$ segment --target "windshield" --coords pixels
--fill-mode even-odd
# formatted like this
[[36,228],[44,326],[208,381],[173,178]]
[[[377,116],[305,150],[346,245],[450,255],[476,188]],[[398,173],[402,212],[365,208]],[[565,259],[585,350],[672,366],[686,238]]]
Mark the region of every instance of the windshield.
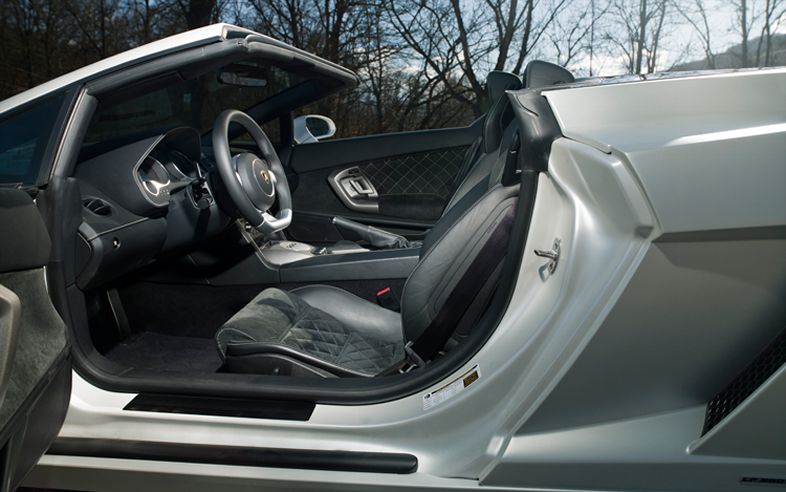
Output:
[[[87,133],[84,146],[89,147],[99,143],[115,142],[121,144],[165,132],[175,127],[186,126],[195,128],[202,134],[208,131],[219,113],[230,108],[246,110],[304,81],[306,76],[287,71],[279,67],[260,65],[256,62],[244,62],[213,71],[189,80],[175,79],[175,82],[159,86],[152,90],[126,97],[114,95],[106,101],[101,100]],[[237,67],[245,69],[240,76]]]

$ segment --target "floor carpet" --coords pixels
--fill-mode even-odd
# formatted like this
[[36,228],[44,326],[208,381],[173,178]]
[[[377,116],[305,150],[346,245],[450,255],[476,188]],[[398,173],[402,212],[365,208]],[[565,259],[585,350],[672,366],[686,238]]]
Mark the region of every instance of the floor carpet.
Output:
[[168,372],[203,373],[214,373],[220,368],[221,362],[215,342],[212,338],[199,338],[174,336],[151,332],[140,332],[130,337],[107,352],[105,356],[118,364],[155,371]]

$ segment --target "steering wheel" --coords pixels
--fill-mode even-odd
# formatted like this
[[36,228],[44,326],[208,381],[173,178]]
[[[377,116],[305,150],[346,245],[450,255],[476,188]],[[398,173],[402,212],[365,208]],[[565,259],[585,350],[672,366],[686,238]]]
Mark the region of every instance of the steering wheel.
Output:
[[[214,155],[219,173],[230,197],[242,216],[254,227],[264,233],[272,233],[280,231],[288,227],[292,219],[292,203],[290,190],[283,167],[270,141],[259,126],[252,118],[242,111],[230,109],[221,113],[215,120],[212,135]],[[246,129],[256,143],[262,157],[250,152],[245,152],[232,156],[227,132],[231,123],[237,123]],[[278,198],[278,214],[272,215],[268,212]]]

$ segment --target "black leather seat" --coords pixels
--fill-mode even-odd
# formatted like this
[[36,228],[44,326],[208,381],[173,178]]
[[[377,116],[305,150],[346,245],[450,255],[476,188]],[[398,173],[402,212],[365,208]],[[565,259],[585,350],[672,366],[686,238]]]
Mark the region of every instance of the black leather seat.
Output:
[[459,182],[455,192],[443,211],[443,217],[469,192],[482,181],[487,180],[498,181],[500,169],[499,154],[506,151],[501,145],[506,131],[511,132],[511,123],[514,117],[510,101],[506,95],[506,91],[521,89],[522,85],[521,79],[516,74],[500,71],[493,71],[488,74],[486,89],[491,106],[484,117],[481,136],[473,145],[468,152],[468,158],[459,175]]
[[[455,196],[438,222],[427,234],[420,249],[420,260],[404,285],[400,314],[383,308],[335,287],[316,285],[291,290],[266,289],[219,329],[216,338],[227,371],[263,374],[319,375],[324,377],[345,376],[375,376],[397,368],[406,363],[421,365],[446,346],[465,337],[486,306],[507,250],[519,188],[510,177],[515,168],[518,142],[517,129],[505,97],[487,113],[482,152],[476,165],[466,174]],[[549,63],[526,69],[526,80],[546,80],[551,84],[561,69],[563,81],[573,81],[570,73]],[[489,89],[503,91],[518,88],[519,80],[515,75],[500,73],[489,78],[500,82]]]
[[401,317],[398,313],[378,306],[336,287],[320,285],[297,288],[288,292],[274,288],[264,290],[244,308],[224,324],[216,338],[221,352],[227,362],[227,369],[236,372],[297,375],[312,374],[323,376],[374,376],[404,358],[401,324]]
[[[507,186],[486,180],[474,186],[446,213],[425,238],[420,249],[420,260],[404,285],[400,313],[388,310],[332,286],[316,285],[298,288],[288,292],[274,288],[266,289],[221,327],[215,336],[226,371],[261,374],[340,376],[375,376],[397,368],[407,361],[419,364],[432,358],[459,331],[469,329],[482,311],[498,275],[506,251],[518,195],[518,185]],[[507,161],[503,152],[499,161]]]

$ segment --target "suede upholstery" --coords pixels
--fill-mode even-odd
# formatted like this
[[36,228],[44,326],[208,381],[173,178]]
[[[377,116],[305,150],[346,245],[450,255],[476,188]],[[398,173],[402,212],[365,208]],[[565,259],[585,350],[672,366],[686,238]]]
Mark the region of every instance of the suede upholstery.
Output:
[[[402,360],[404,355],[399,315],[361,299],[343,290],[328,286],[311,286],[289,292],[274,288],[265,289],[244,308],[224,324],[216,338],[219,351],[225,358],[240,357],[268,352],[297,358],[302,353],[304,362],[334,374],[353,376],[373,376]],[[314,307],[308,300],[325,310]]]

